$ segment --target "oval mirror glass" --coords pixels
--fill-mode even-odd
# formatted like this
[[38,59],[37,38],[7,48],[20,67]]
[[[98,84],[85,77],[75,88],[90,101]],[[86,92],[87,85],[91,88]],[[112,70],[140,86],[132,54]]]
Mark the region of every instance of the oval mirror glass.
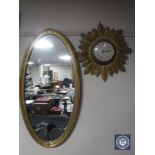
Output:
[[24,120],[27,127],[30,133],[35,140],[40,144],[46,147],[54,147],[64,142],[70,134],[75,124],[78,115],[80,95],[80,84],[79,73],[76,56],[72,46],[68,39],[60,33],[56,31],[48,29],[39,35],[33,43],[31,47],[25,52],[21,69],[20,78],[20,98],[21,108]]

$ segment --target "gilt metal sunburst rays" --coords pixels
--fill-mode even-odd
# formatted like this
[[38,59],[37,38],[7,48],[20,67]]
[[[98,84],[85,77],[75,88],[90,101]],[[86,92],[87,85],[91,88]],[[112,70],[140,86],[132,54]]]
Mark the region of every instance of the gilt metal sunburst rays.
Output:
[[82,64],[83,67],[85,67],[84,72],[84,74],[89,74],[97,76],[95,77],[101,76],[101,77],[105,82],[110,74],[111,77],[114,73],[118,73],[120,71],[124,72],[126,71],[125,66],[126,60],[128,59],[127,54],[131,53],[131,49],[128,46],[123,36],[123,34],[121,30],[117,30],[111,29],[108,27],[105,28],[100,22],[97,28],[98,29],[92,29],[92,31],[85,34],[81,34],[82,41],[81,39],[80,42],[81,43],[79,47],[81,51],[78,53],[79,59],[79,60]]

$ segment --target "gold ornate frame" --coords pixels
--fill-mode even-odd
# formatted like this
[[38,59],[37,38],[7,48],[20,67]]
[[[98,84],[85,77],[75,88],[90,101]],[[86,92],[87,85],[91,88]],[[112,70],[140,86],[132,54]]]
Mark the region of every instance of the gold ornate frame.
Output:
[[[25,124],[30,134],[36,142],[45,147],[51,148],[49,147],[55,147],[63,143],[69,136],[73,130],[74,127],[77,119],[80,105],[80,78],[79,69],[77,61],[77,58],[73,47],[71,43],[64,35],[57,31],[52,29],[47,29],[40,33],[40,34],[34,41],[32,45],[28,48],[26,50],[23,59],[20,72],[20,104],[21,110]],[[69,121],[67,127],[62,135],[57,139],[53,141],[47,141],[43,139],[39,138],[33,129],[30,123],[26,110],[24,96],[24,80],[27,63],[29,59],[31,52],[31,51],[37,40],[38,40],[44,36],[46,35],[53,35],[59,38],[64,44],[69,54],[72,58],[73,74],[75,90],[74,104],[73,111],[72,113]]]
[[[123,34],[121,30],[117,30],[111,29],[108,27],[105,28],[100,22],[97,28],[98,29],[94,29],[86,34],[81,34],[82,41],[81,39],[80,42],[81,43],[79,47],[81,51],[79,53],[78,51],[79,60],[82,64],[83,67],[85,67],[84,72],[84,74],[89,74],[94,75],[97,77],[101,75],[102,79],[102,80],[106,81],[108,77],[108,75],[112,76],[114,73],[118,73],[118,71],[126,72],[124,64],[125,65],[127,58],[128,60],[127,54],[131,53],[131,49],[128,46],[123,36]],[[102,63],[95,59],[92,55],[92,50],[95,44],[99,43],[101,40],[110,42],[113,46],[115,51],[114,57],[109,61],[105,63]]]

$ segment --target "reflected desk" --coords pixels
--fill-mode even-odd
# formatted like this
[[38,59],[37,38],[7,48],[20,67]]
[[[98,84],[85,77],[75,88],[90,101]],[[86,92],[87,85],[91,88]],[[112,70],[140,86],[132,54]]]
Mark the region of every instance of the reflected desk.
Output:
[[[55,94],[51,94],[51,97],[48,93],[48,96],[39,98],[33,101],[33,103],[29,104],[29,109],[31,110],[28,110],[30,114],[35,114],[33,115],[40,114],[61,114],[62,112],[66,114],[67,114],[67,100],[71,99],[66,95]],[[60,101],[63,101],[63,105],[60,105]],[[27,103],[27,100],[26,101]]]

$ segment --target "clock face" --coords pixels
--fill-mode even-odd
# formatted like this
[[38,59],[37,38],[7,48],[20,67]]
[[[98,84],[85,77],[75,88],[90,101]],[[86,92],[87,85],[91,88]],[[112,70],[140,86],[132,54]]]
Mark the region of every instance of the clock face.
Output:
[[112,60],[115,54],[115,50],[114,47],[110,42],[106,41],[100,41],[102,42],[98,42],[94,47],[92,51],[93,56],[95,59],[95,60],[100,62],[101,63],[107,63]]

